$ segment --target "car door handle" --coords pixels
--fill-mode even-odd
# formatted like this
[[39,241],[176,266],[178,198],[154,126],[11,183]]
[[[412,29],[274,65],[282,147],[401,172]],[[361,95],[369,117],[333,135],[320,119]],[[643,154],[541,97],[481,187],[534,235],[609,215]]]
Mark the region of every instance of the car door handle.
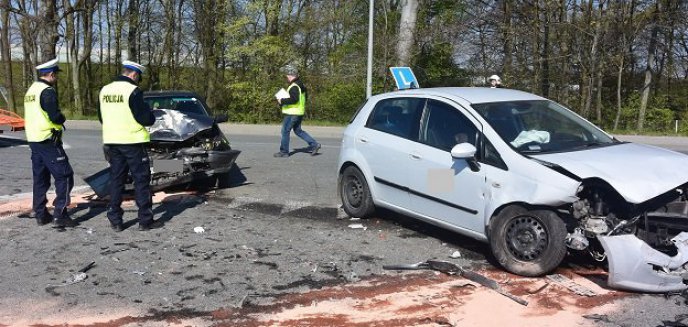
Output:
[[368,139],[365,137],[359,137],[359,141],[362,143],[368,143]]
[[423,158],[418,154],[416,153],[411,153],[410,156],[412,159],[419,160]]

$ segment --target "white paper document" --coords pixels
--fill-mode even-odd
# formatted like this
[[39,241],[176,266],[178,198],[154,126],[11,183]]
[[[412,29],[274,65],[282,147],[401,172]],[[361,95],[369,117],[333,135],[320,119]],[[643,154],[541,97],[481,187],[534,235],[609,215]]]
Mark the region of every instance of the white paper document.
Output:
[[281,99],[290,98],[290,94],[283,88],[282,88],[275,94],[275,98],[277,99]]

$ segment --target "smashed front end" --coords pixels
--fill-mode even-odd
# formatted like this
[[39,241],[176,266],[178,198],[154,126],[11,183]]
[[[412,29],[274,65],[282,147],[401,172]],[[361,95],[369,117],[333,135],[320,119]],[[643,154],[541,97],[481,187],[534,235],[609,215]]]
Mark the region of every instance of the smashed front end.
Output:
[[579,194],[580,199],[572,205],[571,211],[578,224],[567,239],[567,245],[572,249],[588,251],[595,259],[602,261],[606,259],[609,266],[608,286],[615,288],[646,292],[668,292],[688,289],[688,221],[688,183],[675,189],[638,204],[629,203],[612,188],[599,181],[588,181]]
[[638,144],[626,143],[603,149],[542,156],[538,159],[564,167],[570,175],[580,181],[576,201],[569,206],[570,222],[566,244],[569,248],[589,253],[597,261],[606,261],[609,266],[608,286],[635,291],[654,292],[678,291],[688,289],[688,232],[688,197],[688,171],[684,170],[688,162],[688,156],[667,150]]
[[186,183],[201,178],[229,172],[240,152],[231,148],[230,143],[211,117],[182,113],[174,110],[162,109],[155,109],[156,122],[149,129],[151,139],[149,153],[151,161],[152,172],[151,185],[154,191],[174,185]]

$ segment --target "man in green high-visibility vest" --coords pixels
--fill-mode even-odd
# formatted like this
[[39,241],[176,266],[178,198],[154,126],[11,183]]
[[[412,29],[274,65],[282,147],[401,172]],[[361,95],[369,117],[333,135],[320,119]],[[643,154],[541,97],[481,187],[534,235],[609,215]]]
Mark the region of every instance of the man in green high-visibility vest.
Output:
[[286,76],[287,80],[290,84],[287,90],[289,97],[279,98],[277,100],[281,107],[283,118],[281,133],[281,138],[280,151],[274,154],[274,157],[283,158],[289,156],[290,133],[292,129],[296,135],[308,143],[308,151],[313,155],[317,154],[322,145],[314,140],[308,133],[301,129],[301,125],[305,111],[307,92],[306,88],[299,77],[298,71],[295,67],[288,65],[283,68],[283,71]]
[[99,117],[103,126],[103,146],[106,157],[110,165],[111,182],[110,187],[110,201],[108,206],[107,215],[113,230],[119,232],[123,230],[123,216],[124,212],[121,207],[123,191],[128,172],[130,173],[134,182],[135,194],[135,199],[138,209],[139,229],[143,231],[163,227],[163,221],[153,220],[150,162],[147,150],[150,139],[149,131],[144,127],[154,125],[155,118],[150,107],[143,101],[143,93],[138,86],[145,67],[133,61],[124,61],[121,75],[112,82],[101,89],[99,96],[100,103]]
[[[31,153],[33,180],[33,209],[38,225],[45,225],[52,221],[57,228],[72,227],[78,225],[68,216],[67,207],[70,203],[70,193],[74,184],[72,167],[62,145],[62,133],[66,119],[59,109],[57,93],[54,87],[57,83],[57,74],[59,70],[57,58],[36,66],[39,77],[29,88],[24,98],[25,122],[25,130]],[[51,174],[55,180],[55,188],[56,196],[53,202],[54,208],[52,217],[46,208],[47,199],[46,193],[50,187]]]

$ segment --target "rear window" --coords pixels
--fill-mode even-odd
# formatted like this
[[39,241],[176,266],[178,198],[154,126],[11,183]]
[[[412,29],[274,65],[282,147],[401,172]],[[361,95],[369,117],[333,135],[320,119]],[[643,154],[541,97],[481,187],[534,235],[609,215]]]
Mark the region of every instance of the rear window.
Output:
[[414,141],[418,141],[418,134],[420,123],[420,119],[425,103],[425,99],[415,98],[394,98],[382,100],[377,103],[369,117],[366,127],[383,132],[406,138]]

